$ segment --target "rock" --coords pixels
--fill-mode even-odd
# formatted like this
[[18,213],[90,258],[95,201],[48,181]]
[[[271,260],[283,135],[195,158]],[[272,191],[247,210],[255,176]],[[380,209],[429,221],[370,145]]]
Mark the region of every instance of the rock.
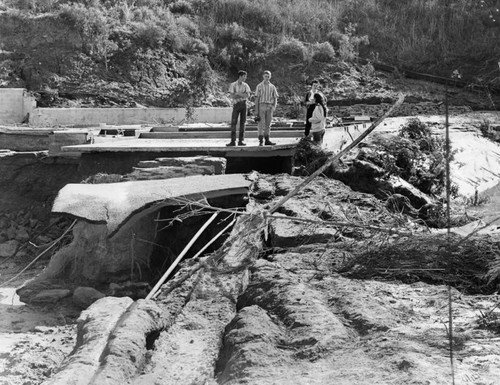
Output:
[[435,203],[433,199],[429,196],[422,192],[420,190],[401,178],[392,176],[387,182],[390,186],[390,190],[387,191],[393,191],[397,194],[403,195],[408,198],[412,206],[419,210],[422,207],[427,205],[431,206]]
[[52,241],[52,239],[44,235],[39,235],[41,236],[37,237],[37,242],[40,244],[46,244]]
[[288,194],[298,183],[297,181],[300,181],[300,179],[288,178],[284,177],[282,178],[277,178],[276,181],[276,186],[275,195],[278,196],[284,196]]
[[[331,227],[321,226],[313,226],[309,223],[296,223],[289,219],[275,219],[271,222],[272,232],[271,242],[273,247],[281,247],[279,248],[294,247],[306,244],[327,243],[338,238],[340,234],[337,229]],[[282,214],[276,214],[277,216]]]
[[154,168],[159,167],[160,163],[158,161],[154,160],[143,160],[145,161],[141,161],[138,163],[138,167],[143,168]]
[[10,225],[10,221],[5,217],[0,217],[0,229],[7,229]]
[[71,291],[68,289],[49,289],[47,290],[43,290],[31,298],[31,303],[55,303],[59,301],[64,298],[71,296]]
[[1,244],[0,245],[0,257],[6,258],[14,255],[20,243],[16,240],[12,239],[10,240],[5,242]]
[[176,178],[194,175],[212,175],[216,174],[215,171],[214,166],[208,165],[197,165],[189,164],[184,166],[159,166],[155,168],[147,167],[149,168],[134,168],[133,172],[125,176],[123,180],[141,180],[164,179]]
[[274,195],[274,187],[270,182],[266,180],[261,178],[262,179],[258,179],[254,186],[254,191],[252,195],[257,199],[268,199]]
[[117,297],[129,297],[135,300],[136,299],[144,298],[148,295],[152,288],[147,282],[133,282],[129,281],[121,284],[113,283],[109,283],[109,289],[110,293],[109,295]]
[[210,166],[214,168],[214,174],[218,175],[225,174],[227,160],[221,157],[203,156],[197,156],[193,157],[166,158],[156,158],[160,166],[185,166],[190,164],[198,166]]
[[25,227],[20,227],[17,232],[14,238],[20,241],[25,241],[29,240],[30,236],[28,232]]
[[15,239],[18,231],[17,227],[15,225],[11,225],[6,231],[6,236],[7,234],[8,239]]
[[354,159],[353,162],[353,166],[356,170],[356,172],[367,178],[371,177],[376,178],[374,177],[379,177],[385,174],[385,170],[384,170],[380,167],[377,166],[370,162],[362,160]]
[[54,328],[46,326],[35,326],[32,330],[33,332],[38,333],[49,334],[54,332]]
[[87,308],[96,301],[101,298],[105,297],[105,295],[99,291],[91,287],[79,287],[74,290],[72,299],[75,304],[83,309]]

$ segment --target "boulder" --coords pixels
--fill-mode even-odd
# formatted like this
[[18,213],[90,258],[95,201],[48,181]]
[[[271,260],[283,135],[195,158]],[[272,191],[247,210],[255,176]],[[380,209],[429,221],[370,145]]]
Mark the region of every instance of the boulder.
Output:
[[7,241],[0,244],[0,257],[6,258],[11,257],[14,255],[19,246],[19,242],[14,239],[12,239]]
[[47,303],[55,303],[71,295],[71,291],[68,289],[47,289],[49,290],[44,290],[32,297],[30,303],[46,304]]
[[87,308],[92,304],[99,299],[105,297],[105,295],[99,291],[91,287],[79,287],[74,290],[72,299],[75,304],[83,309]]

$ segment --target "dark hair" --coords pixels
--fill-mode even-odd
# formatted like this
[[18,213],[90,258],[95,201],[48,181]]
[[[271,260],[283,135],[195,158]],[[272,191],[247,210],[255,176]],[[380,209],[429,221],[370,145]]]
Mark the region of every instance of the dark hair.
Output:
[[319,84],[319,81],[316,79],[315,79],[311,81],[310,85],[312,86],[314,84]]
[[315,93],[314,96],[315,103],[321,105],[323,108],[325,118],[327,115],[327,110],[325,105],[324,104],[324,100],[321,94],[317,93]]
[[238,71],[238,77],[240,77],[244,75],[247,75],[247,72],[243,70],[239,70],[241,71]]

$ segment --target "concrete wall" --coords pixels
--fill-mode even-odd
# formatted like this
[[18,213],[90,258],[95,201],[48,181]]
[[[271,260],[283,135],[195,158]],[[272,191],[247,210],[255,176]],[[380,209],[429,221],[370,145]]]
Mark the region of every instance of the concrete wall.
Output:
[[[36,108],[30,116],[29,125],[39,127],[47,127],[75,125],[80,125],[97,126],[101,123],[113,125],[138,124],[144,124],[148,125],[172,123],[186,123],[186,108]],[[206,107],[208,108],[195,108],[191,121],[196,122],[221,123],[230,121],[232,109],[230,107],[218,108]]]
[[23,88],[0,88],[0,124],[17,124],[23,122],[27,114],[31,114],[32,110],[36,107],[36,100],[28,94]]

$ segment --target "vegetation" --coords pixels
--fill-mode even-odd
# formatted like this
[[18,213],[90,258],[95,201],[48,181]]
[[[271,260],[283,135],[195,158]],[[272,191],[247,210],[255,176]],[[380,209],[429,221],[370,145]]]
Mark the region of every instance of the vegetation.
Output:
[[412,118],[402,127],[398,136],[387,137],[376,135],[372,140],[378,151],[366,153],[371,162],[384,169],[388,176],[392,175],[399,176],[426,194],[438,196],[443,193],[445,186],[445,140],[440,136],[434,136],[429,128],[417,118]]
[[[453,71],[467,80],[493,85],[498,81],[497,59],[500,55],[498,0],[403,0],[399,1],[379,0],[297,0],[282,1],[274,0],[0,0],[0,31],[2,50],[0,54],[0,86],[9,87],[21,86],[50,96],[46,103],[55,103],[58,97],[106,96],[102,103],[123,104],[130,98],[141,103],[163,106],[227,103],[225,99],[216,97],[242,66],[250,71],[249,81],[256,82],[264,66],[275,72],[278,80],[292,78],[284,91],[294,97],[293,84],[298,84],[302,90],[308,76],[321,75],[321,71],[335,72],[346,63],[355,63],[359,57],[449,77]],[[288,65],[283,69],[285,58]]]
[[483,136],[491,140],[496,142],[500,142],[500,127],[492,125],[490,121],[488,120],[484,120],[480,125],[479,129]]

